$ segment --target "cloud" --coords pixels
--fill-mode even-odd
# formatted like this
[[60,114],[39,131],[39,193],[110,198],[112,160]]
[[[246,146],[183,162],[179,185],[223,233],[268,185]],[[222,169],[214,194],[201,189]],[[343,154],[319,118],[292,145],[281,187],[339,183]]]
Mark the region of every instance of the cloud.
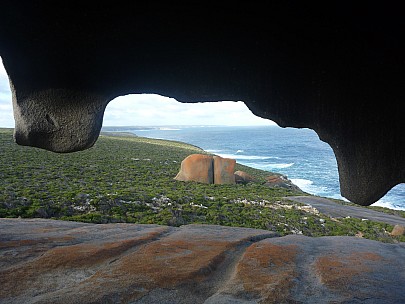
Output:
[[[268,125],[275,124],[274,122],[260,118],[252,114],[243,102],[233,102],[229,101],[200,103],[181,103],[172,98],[162,96],[154,94],[137,94],[123,96],[116,98],[109,103],[106,109],[103,121],[104,126],[138,126],[167,125]],[[7,75],[0,57],[0,127],[14,127],[14,123],[12,107],[12,98]]]
[[12,98],[7,74],[4,68],[2,61],[0,56],[0,127],[14,127],[13,113],[12,106]]
[[274,122],[257,117],[249,110],[243,102],[234,102],[230,101],[198,103],[181,103],[172,98],[162,96],[153,94],[133,94],[119,97],[110,102],[106,109],[103,126],[117,126],[158,125],[274,125]]

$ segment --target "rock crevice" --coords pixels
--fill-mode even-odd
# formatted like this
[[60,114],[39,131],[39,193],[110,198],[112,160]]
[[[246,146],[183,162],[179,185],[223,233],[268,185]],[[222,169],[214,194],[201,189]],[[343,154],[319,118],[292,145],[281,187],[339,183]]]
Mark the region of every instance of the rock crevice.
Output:
[[185,158],[181,163],[181,167],[179,172],[174,179],[181,181],[192,181],[210,184],[235,184],[235,178],[234,169],[236,164],[236,160],[228,158],[224,158],[215,155],[193,154]]

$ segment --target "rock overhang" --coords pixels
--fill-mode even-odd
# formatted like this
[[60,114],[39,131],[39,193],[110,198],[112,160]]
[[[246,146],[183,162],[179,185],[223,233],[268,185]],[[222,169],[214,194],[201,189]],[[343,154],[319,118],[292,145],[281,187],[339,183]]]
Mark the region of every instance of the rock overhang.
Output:
[[173,4],[139,4],[129,7],[115,6],[95,8],[87,4],[78,8],[73,4],[65,3],[57,8],[46,2],[31,3],[6,2],[0,16],[0,52],[12,86],[16,128],[15,137],[19,144],[35,146],[59,152],[69,152],[88,148],[96,141],[101,127],[104,109],[108,102],[117,96],[133,93],[155,93],[176,98],[182,102],[242,100],[256,115],[276,121],[280,126],[307,127],[315,130],[323,140],[330,144],[337,158],[342,195],[354,202],[367,206],[376,201],[395,185],[405,181],[405,165],[404,106],[405,92],[402,87],[405,80],[403,55],[405,51],[405,22],[393,4],[389,6],[369,4],[361,8],[350,3],[306,4],[280,3],[263,6],[246,4],[177,6]]

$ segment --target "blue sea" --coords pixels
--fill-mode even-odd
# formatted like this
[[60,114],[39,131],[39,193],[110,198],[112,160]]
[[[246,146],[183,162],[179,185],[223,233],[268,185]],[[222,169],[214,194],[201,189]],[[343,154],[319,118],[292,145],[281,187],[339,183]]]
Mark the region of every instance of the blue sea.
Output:
[[[316,133],[309,129],[283,128],[275,126],[230,127],[225,126],[172,126],[168,127],[106,127],[105,130],[111,130],[131,132],[139,136],[180,141],[195,145],[205,150],[221,156],[235,159],[239,163],[255,168],[285,174],[290,180],[304,191],[311,194],[332,198],[344,199],[340,194],[337,165],[333,151],[327,143],[321,141]],[[399,184],[390,191],[374,205],[383,206],[388,208],[405,210],[405,184]]]

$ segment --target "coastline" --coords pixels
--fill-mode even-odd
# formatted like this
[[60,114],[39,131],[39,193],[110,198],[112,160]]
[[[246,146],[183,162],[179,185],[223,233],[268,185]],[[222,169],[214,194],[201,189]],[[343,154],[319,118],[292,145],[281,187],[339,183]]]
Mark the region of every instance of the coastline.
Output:
[[[258,169],[280,173],[286,176],[307,193],[333,199],[346,200],[340,194],[338,174],[336,160],[332,149],[325,143],[319,140],[315,132],[309,129],[282,128],[277,126],[252,126],[248,127],[214,126],[207,127],[201,126],[172,126],[172,128],[151,127],[143,130],[139,128],[132,130],[132,132],[140,136],[170,140],[175,140],[196,145],[211,153],[224,157],[233,158],[240,163]],[[399,210],[405,210],[405,183],[393,187],[387,194],[373,205]],[[131,133],[131,127],[115,127],[115,129],[121,128]]]
[[[265,185],[269,172],[237,164],[236,169],[243,171],[255,177],[258,182],[232,185],[212,185],[193,182],[181,182],[173,180],[179,170],[181,161],[188,155],[203,152],[200,148],[180,142],[125,135],[101,136],[95,146],[88,150],[69,154],[57,154],[34,148],[21,147],[12,142],[11,130],[0,130],[0,138],[3,148],[0,152],[1,161],[0,202],[0,217],[44,218],[95,223],[131,223],[179,226],[190,224],[205,224],[273,230],[281,235],[294,234],[303,234],[308,236],[353,235],[361,231],[367,238],[392,242],[396,241],[386,233],[394,228],[389,224],[352,218],[335,220],[309,206],[289,200],[289,196],[304,195],[292,189],[269,187]],[[384,212],[396,212],[391,209]]]

